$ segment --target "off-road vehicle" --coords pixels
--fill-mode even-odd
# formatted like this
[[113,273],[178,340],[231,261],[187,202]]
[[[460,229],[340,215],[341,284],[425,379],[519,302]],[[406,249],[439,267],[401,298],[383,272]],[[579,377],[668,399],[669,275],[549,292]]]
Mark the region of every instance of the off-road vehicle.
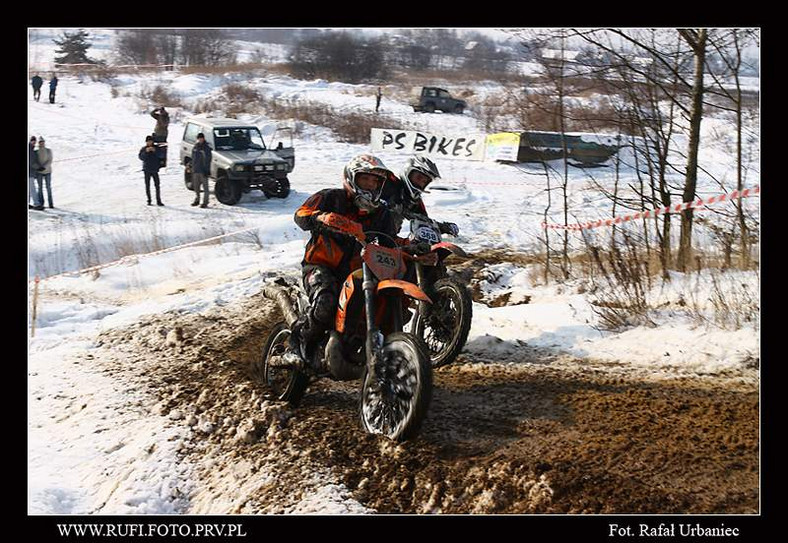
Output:
[[[216,118],[191,118],[186,121],[184,133],[180,148],[180,160],[184,168],[185,186],[193,191],[191,164],[192,149],[200,132],[204,134],[206,142],[212,149],[212,159],[210,169],[210,179],[215,181],[215,194],[218,201],[227,205],[235,205],[243,194],[259,188],[267,197],[285,198],[289,194],[290,186],[287,175],[294,169],[294,152],[291,133],[288,148],[281,139],[275,148],[269,149],[266,145],[262,135],[257,127],[234,119]],[[277,135],[290,129],[280,128],[271,136],[271,144]]]
[[414,111],[421,112],[421,111],[431,113],[437,110],[452,113],[462,114],[468,103],[461,99],[453,98],[447,90],[436,87],[422,87],[420,94],[412,104]]

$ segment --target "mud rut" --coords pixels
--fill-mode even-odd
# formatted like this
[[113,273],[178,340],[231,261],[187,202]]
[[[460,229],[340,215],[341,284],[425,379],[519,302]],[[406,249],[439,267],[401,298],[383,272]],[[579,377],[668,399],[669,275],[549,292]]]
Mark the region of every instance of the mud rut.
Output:
[[387,513],[754,513],[759,509],[759,398],[757,386],[736,378],[686,376],[668,380],[657,380],[593,361],[573,359],[525,347],[517,364],[461,356],[454,365],[436,370],[430,412],[418,439],[401,444],[365,434],[358,428],[357,384],[323,380],[311,385],[299,409],[266,399],[266,389],[255,378],[252,366],[280,312],[258,294],[239,306],[217,308],[199,315],[170,313],[145,318],[132,327],[107,331],[99,338],[103,349],[93,351],[93,362],[132,387],[150,391],[150,411],[191,429],[181,454],[193,466],[190,513],[298,513],[303,500],[331,482],[344,484],[346,495],[372,511]]

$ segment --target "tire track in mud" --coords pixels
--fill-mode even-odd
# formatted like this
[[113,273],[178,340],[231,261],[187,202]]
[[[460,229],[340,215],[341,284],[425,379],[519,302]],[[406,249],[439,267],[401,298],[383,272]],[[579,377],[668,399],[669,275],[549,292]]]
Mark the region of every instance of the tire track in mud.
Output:
[[488,363],[462,355],[454,365],[435,371],[433,400],[421,433],[415,440],[400,444],[361,432],[357,412],[358,384],[322,380],[311,385],[299,409],[265,399],[266,389],[254,379],[252,367],[279,312],[259,294],[239,305],[215,308],[200,315],[171,313],[144,318],[132,327],[103,333],[100,340],[108,349],[107,370],[156,394],[158,412],[192,429],[182,454],[197,475],[190,513],[313,513],[316,500],[332,502],[332,512],[429,513],[757,513],[759,506],[759,402],[757,386],[717,377],[663,381],[646,380],[586,369],[585,360],[555,363],[556,355],[525,349],[521,364]]

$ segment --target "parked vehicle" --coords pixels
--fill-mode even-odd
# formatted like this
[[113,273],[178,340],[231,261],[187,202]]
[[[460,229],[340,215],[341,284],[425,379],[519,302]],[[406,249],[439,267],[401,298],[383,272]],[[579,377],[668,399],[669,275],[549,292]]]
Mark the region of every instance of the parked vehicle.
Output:
[[317,218],[327,227],[353,237],[362,245],[362,268],[350,274],[342,286],[337,307],[335,329],[328,332],[315,349],[313,359],[305,361],[287,348],[292,325],[309,306],[309,302],[300,286],[288,286],[281,280],[277,286],[264,287],[264,297],[277,301],[285,320],[274,326],[263,348],[258,371],[276,399],[298,406],[311,379],[327,377],[337,380],[361,380],[359,416],[362,428],[368,433],[384,435],[393,440],[404,440],[416,435],[426,415],[432,394],[432,369],[421,340],[403,330],[403,297],[407,296],[428,303],[429,299],[417,285],[403,280],[406,270],[405,259],[409,256],[400,248],[387,248],[372,240],[368,242],[359,224],[335,213],[328,213]]
[[425,242],[431,245],[430,252],[411,262],[415,273],[416,283],[429,297],[432,303],[418,302],[417,309],[410,323],[410,331],[423,341],[429,352],[432,367],[435,368],[452,363],[459,354],[467,341],[472,319],[472,296],[467,286],[459,281],[447,275],[445,260],[452,255],[466,257],[467,253],[456,245],[442,240],[441,233],[438,222],[419,214],[405,214],[410,221],[410,239],[414,242]]
[[422,112],[432,113],[437,110],[450,113],[462,114],[467,107],[467,102],[461,99],[455,98],[446,90],[438,87],[423,87],[417,100],[412,105],[415,112]]
[[259,130],[256,126],[245,124],[233,119],[209,118],[190,118],[186,122],[180,153],[180,160],[184,168],[184,180],[187,189],[193,190],[191,174],[191,153],[199,133],[203,133],[212,150],[212,160],[209,177],[215,182],[215,193],[218,201],[227,205],[235,205],[243,194],[259,188],[267,197],[285,198],[289,194],[290,184],[287,175],[293,170],[295,159],[291,136],[288,148],[282,141],[272,150],[267,147]]

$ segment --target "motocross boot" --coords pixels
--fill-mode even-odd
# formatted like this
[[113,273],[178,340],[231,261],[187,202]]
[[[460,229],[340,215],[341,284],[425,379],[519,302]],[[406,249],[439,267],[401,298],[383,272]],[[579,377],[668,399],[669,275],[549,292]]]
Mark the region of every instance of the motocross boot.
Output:
[[288,346],[290,351],[298,356],[304,365],[312,367],[316,372],[320,373],[323,368],[316,348],[319,339],[322,334],[320,329],[315,327],[307,315],[303,315],[293,324]]

